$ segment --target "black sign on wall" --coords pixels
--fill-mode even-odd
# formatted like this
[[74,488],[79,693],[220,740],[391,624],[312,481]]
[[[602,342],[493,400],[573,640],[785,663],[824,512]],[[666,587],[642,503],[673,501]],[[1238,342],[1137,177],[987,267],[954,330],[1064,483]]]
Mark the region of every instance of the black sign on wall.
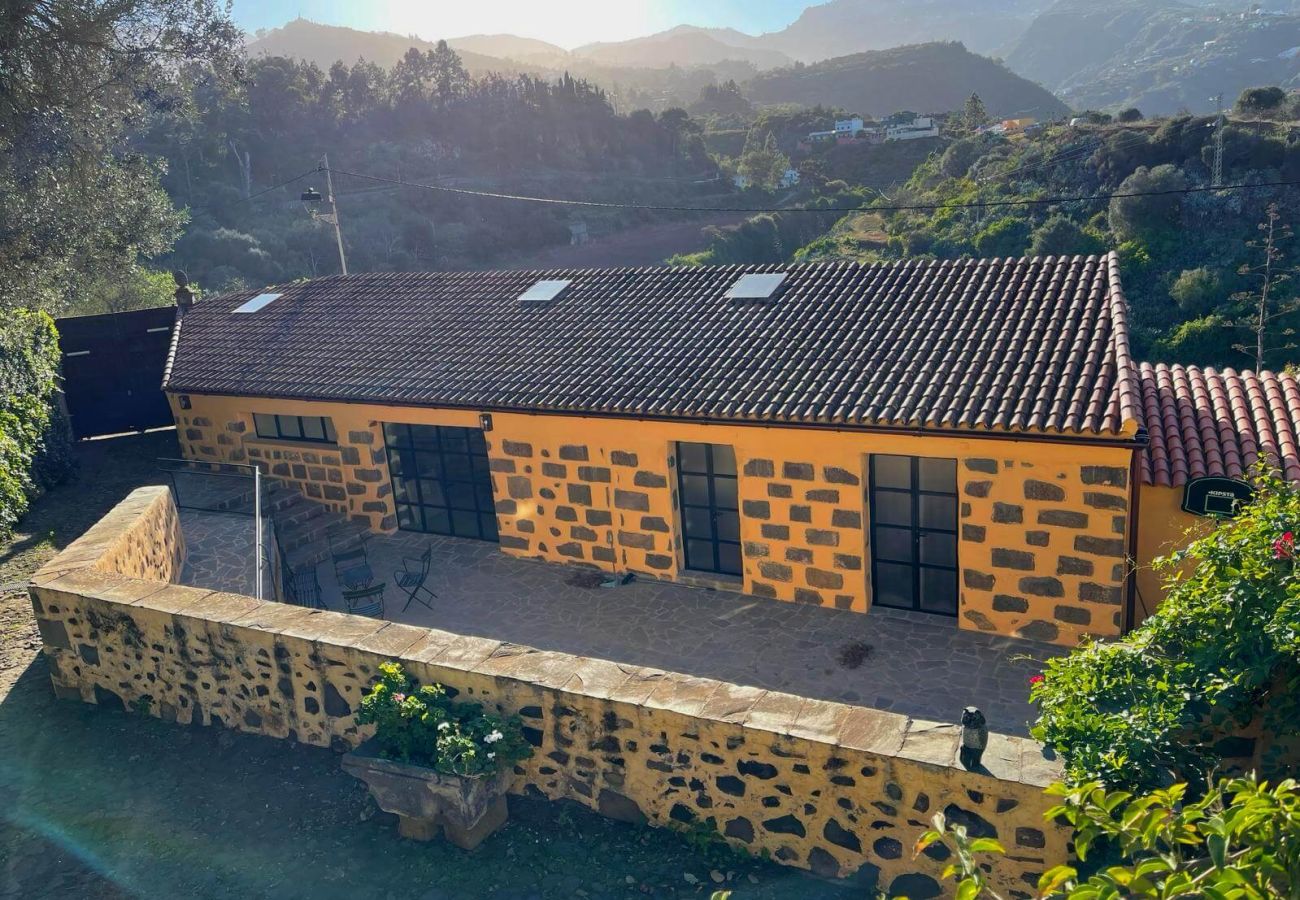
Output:
[[1190,480],[1185,487],[1182,510],[1196,515],[1221,518],[1230,518],[1236,516],[1242,506],[1247,505],[1253,497],[1253,488],[1246,482],[1236,479],[1214,476],[1210,476]]

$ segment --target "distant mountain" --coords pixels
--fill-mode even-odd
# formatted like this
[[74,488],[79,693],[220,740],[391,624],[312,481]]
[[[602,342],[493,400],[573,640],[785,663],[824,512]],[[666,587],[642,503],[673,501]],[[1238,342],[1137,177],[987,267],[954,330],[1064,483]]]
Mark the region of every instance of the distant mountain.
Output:
[[761,39],[753,38],[733,29],[704,29],[691,26],[679,26],[670,30],[644,37],[617,42],[587,44],[572,50],[573,57],[604,65],[635,68],[661,68],[670,65],[693,67],[711,65],[726,61],[747,62],[762,70],[790,64],[794,60],[778,50],[763,47]]
[[[393,66],[412,46],[423,51],[433,49],[436,44],[413,35],[405,36],[389,32],[369,32],[339,26],[325,25],[299,17],[281,27],[260,32],[246,46],[249,56],[283,56],[313,62],[325,71],[335,62],[341,60],[350,65],[361,58],[385,67]],[[457,48],[458,53],[467,69],[475,73],[490,71],[509,72],[535,68],[511,61]]]
[[801,65],[759,74],[745,85],[746,94],[753,102],[836,106],[862,115],[883,116],[904,109],[923,113],[959,110],[972,92],[979,94],[990,114],[1000,117],[1024,116],[1047,119],[1068,115],[1070,109],[1053,94],[986,57],[969,52],[960,42],[945,42],[914,45],[845,56],[810,65]]
[[562,64],[569,56],[568,51],[558,46],[544,41],[507,34],[473,35],[449,39],[448,44],[460,54],[471,53],[494,58],[551,65]]
[[780,50],[794,58],[808,62],[873,50],[933,41],[959,41],[978,53],[991,53],[1011,43],[1027,28],[1037,12],[1049,4],[1050,0],[832,0],[805,10],[796,21],[782,30],[762,36],[762,45]]
[[1213,96],[1221,93],[1229,105],[1245,87],[1264,85],[1300,86],[1300,59],[1287,53],[1300,44],[1300,4],[1279,0],[1271,4],[1272,12],[1256,13],[1230,12],[1166,0],[1063,0],[1041,14],[1007,53],[1006,63],[1013,71],[1044,84],[1076,108],[1115,109],[1134,105],[1147,114],[1171,114],[1183,108],[1200,113],[1214,110]]

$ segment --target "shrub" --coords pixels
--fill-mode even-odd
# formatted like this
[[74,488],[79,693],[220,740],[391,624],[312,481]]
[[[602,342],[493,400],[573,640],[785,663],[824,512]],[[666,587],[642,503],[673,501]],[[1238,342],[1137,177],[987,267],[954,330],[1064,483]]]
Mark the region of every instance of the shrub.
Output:
[[1183,172],[1173,165],[1165,164],[1153,168],[1139,167],[1120,184],[1116,195],[1109,202],[1109,221],[1111,229],[1119,240],[1146,239],[1163,235],[1177,225],[1182,206],[1182,196],[1179,192],[1187,187],[1187,179]]
[[1029,249],[1029,255],[1065,255],[1088,254],[1099,252],[1102,248],[1100,242],[1067,216],[1055,215],[1050,217],[1034,230]]
[[974,237],[974,246],[980,257],[1017,257],[1023,255],[1029,240],[1029,223],[1023,218],[1006,217],[995,220]]
[[1184,312],[1194,315],[1202,315],[1226,299],[1224,287],[1219,272],[1203,266],[1182,271],[1170,288],[1170,295]]
[[474,777],[499,772],[532,755],[532,749],[523,738],[521,724],[517,717],[503,718],[486,712],[477,704],[453,702],[444,687],[439,684],[420,686],[405,674],[400,664],[392,662],[380,665],[381,678],[362,700],[357,723],[376,725],[375,740],[384,757],[428,767],[445,774]]
[[[1083,644],[1069,655],[1051,660],[1030,693],[1041,714],[1031,733],[1061,753],[1069,783],[1098,782],[1114,789],[1153,789],[1184,780],[1199,790],[1220,758],[1216,745],[1256,717],[1275,751],[1297,733],[1296,716],[1300,711],[1300,593],[1295,538],[1300,532],[1300,490],[1273,474],[1262,471],[1255,476],[1256,499],[1234,519],[1221,521],[1213,532],[1156,564],[1166,573],[1167,596],[1153,615],[1121,641]],[[1260,764],[1265,778],[1281,766],[1266,753]],[[1182,569],[1184,560],[1196,563],[1187,575]]]
[[9,313],[0,329],[0,540],[8,536],[27,509],[31,499],[40,489],[53,485],[66,476],[69,469],[70,438],[65,419],[54,412],[60,356],[57,333],[51,318],[41,311],[17,310]]
[[[1069,865],[1058,865],[1044,874],[1037,884],[1041,897],[1087,900],[1098,898],[1294,898],[1300,890],[1300,790],[1292,779],[1273,786],[1252,777],[1221,781],[1201,801],[1187,802],[1185,784],[1139,796],[1106,790],[1096,782],[1071,789],[1055,784],[1048,793],[1062,798],[1062,804],[1048,811],[1047,816],[1075,827],[1073,842],[1079,861],[1096,870],[1088,875]],[[959,881],[955,896],[966,899],[992,896],[979,855],[1005,853],[997,842],[987,838],[969,839],[962,825],[948,825],[941,814],[935,817],[935,827],[917,842],[917,854],[940,840],[950,847],[954,861],[944,874]]]

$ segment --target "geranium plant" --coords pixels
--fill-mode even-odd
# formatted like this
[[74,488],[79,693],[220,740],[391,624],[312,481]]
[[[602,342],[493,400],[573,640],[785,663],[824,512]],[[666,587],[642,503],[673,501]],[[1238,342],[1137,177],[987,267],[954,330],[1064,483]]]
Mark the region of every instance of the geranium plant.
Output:
[[428,767],[445,774],[472,777],[495,774],[532,755],[532,748],[523,738],[521,724],[517,717],[503,717],[489,713],[477,704],[454,702],[441,684],[420,686],[406,674],[399,663],[391,662],[380,665],[381,678],[363,699],[357,717],[358,724],[375,724],[375,742],[383,757]]

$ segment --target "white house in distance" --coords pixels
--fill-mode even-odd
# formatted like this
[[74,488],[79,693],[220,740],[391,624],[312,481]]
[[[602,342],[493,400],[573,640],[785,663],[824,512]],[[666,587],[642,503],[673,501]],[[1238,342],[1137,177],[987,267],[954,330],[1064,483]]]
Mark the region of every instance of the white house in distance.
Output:
[[885,137],[887,141],[909,140],[932,137],[937,137],[939,133],[939,127],[932,117],[917,117],[910,122],[892,125],[887,128]]
[[844,136],[855,136],[864,129],[864,120],[858,116],[843,120],[837,120],[835,123],[834,132],[837,137]]

